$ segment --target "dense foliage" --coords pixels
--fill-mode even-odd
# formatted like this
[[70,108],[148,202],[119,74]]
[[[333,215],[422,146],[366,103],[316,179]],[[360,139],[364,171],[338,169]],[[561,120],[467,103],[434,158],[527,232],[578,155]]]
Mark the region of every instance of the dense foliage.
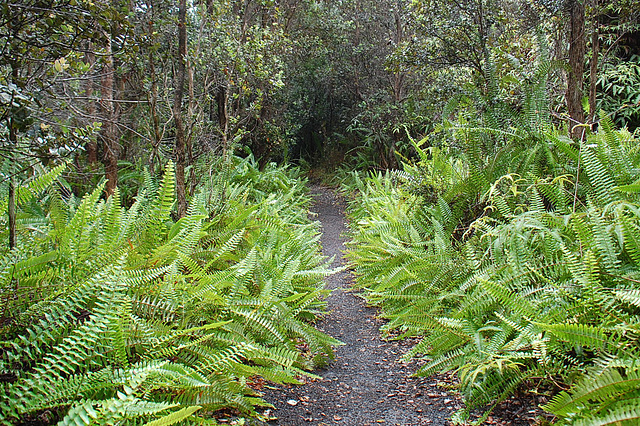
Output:
[[[388,320],[385,331],[399,330],[402,336],[421,336],[421,341],[406,355],[429,360],[418,374],[426,375],[447,370],[456,371],[467,406],[456,417],[462,422],[471,410],[497,404],[523,387],[550,392],[560,392],[544,407],[569,424],[604,424],[613,419],[624,424],[635,424],[640,413],[636,399],[640,391],[638,353],[640,211],[638,188],[640,157],[637,139],[627,132],[614,130],[609,119],[601,120],[601,130],[580,144],[552,131],[540,133],[524,148],[518,135],[487,128],[457,128],[452,133],[452,147],[420,149],[421,160],[403,172],[371,175],[365,179],[355,174],[348,191],[358,190],[351,206],[353,244],[348,255],[370,303],[380,306]],[[477,156],[489,139],[504,138],[501,149],[507,152],[506,157]],[[473,161],[473,157],[486,159],[482,165]]]
[[106,201],[100,198],[104,184],[80,199],[63,195],[55,187],[44,189],[61,172],[62,166],[40,176],[19,194],[19,247],[1,254],[1,287],[4,305],[0,332],[2,383],[0,402],[1,421],[5,424],[35,420],[65,424],[112,424],[123,421],[153,421],[154,425],[171,424],[184,419],[201,424],[216,424],[211,411],[228,407],[246,415],[259,415],[255,407],[268,405],[260,398],[258,377],[276,382],[297,383],[299,376],[333,356],[332,346],[340,343],[312,327],[311,323],[322,313],[323,278],[330,272],[319,252],[317,224],[307,219],[308,196],[296,171],[271,165],[259,172],[254,160],[233,158],[226,162],[218,161],[207,170],[207,182],[194,197],[184,218],[172,220],[175,191],[173,165],[169,163],[159,183],[148,175],[131,208],[121,206],[118,191]]
[[[33,156],[46,163],[65,157],[76,159],[64,174],[77,197],[92,189],[104,175],[109,193],[118,185],[127,206],[138,182],[128,180],[127,165],[147,166],[154,177],[169,158],[176,164],[177,188],[182,213],[182,193],[192,196],[199,182],[191,167],[203,156],[248,146],[262,165],[274,160],[326,160],[337,162],[346,157],[357,167],[397,167],[403,156],[413,156],[410,140],[430,133],[448,112],[444,106],[472,86],[486,94],[492,84],[499,89],[501,99],[519,103],[519,84],[535,78],[535,54],[541,38],[549,47],[549,61],[555,64],[549,83],[556,118],[569,126],[595,123],[600,108],[613,115],[617,125],[635,129],[638,121],[637,70],[639,17],[637,0],[595,1],[510,1],[310,0],[212,0],[180,4],[163,0],[106,1],[30,0],[2,3],[0,33],[7,42],[0,47],[0,151],[20,161],[12,172],[19,178],[29,174]],[[571,73],[566,63],[574,44],[583,53],[579,60],[586,72],[575,79],[574,98],[588,106],[588,115],[578,123],[568,114],[566,79]],[[571,4],[584,6],[575,17],[583,26],[579,39],[570,35]]]
[[500,402],[518,389],[533,389],[555,395],[545,408],[566,424],[635,424],[639,418],[638,311],[640,307],[640,171],[637,131],[640,120],[640,5],[638,0],[456,0],[178,0],[5,0],[0,3],[0,219],[0,414],[1,422],[173,424],[180,421],[212,423],[210,412],[227,407],[240,415],[259,416],[261,378],[290,383],[331,356],[336,341],[311,327],[323,309],[321,279],[330,272],[317,248],[318,227],[307,219],[308,198],[298,171],[271,162],[316,162],[327,168],[346,163],[339,173],[350,181],[352,228],[351,262],[370,301],[380,306],[389,320],[386,330],[423,338],[409,355],[429,358],[420,374],[455,369],[468,407],[457,415],[461,422],[471,410]]

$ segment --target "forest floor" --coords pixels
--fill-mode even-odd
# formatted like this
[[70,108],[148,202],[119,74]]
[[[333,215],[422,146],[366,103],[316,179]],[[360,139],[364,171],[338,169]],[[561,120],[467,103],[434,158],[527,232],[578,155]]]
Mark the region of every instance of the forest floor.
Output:
[[[308,425],[343,425],[347,426],[386,425],[448,425],[451,414],[463,406],[460,397],[456,394],[451,376],[410,377],[419,367],[419,361],[404,363],[399,360],[412,346],[412,342],[382,340],[379,330],[384,321],[378,318],[376,309],[368,307],[356,291],[351,290],[352,276],[349,271],[341,271],[327,278],[327,287],[333,291],[327,299],[329,314],[318,324],[318,328],[346,344],[336,349],[336,359],[325,368],[314,373],[323,378],[318,380],[308,379],[303,386],[276,386],[263,388],[264,399],[276,406],[265,413],[275,418],[269,425],[285,426]],[[344,265],[343,253],[346,233],[345,202],[328,188],[312,185],[312,194],[315,200],[312,210],[322,225],[321,241],[324,256],[335,256],[333,268]],[[496,425],[530,425],[539,411],[527,401],[512,400],[500,407],[486,423]]]

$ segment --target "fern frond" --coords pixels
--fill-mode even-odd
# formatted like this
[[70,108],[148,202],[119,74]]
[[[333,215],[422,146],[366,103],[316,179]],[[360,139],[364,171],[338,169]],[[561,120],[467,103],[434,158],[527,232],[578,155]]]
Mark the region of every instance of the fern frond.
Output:
[[591,416],[586,419],[579,419],[575,422],[575,426],[604,426],[608,425],[623,426],[630,426],[638,424],[640,421],[640,399],[636,399],[635,404],[628,406],[617,407],[603,416]]
[[608,204],[614,201],[618,198],[617,193],[614,191],[616,186],[614,181],[609,172],[597,156],[591,147],[583,147],[581,153],[581,159],[587,172],[592,188],[600,203],[604,204]]
[[628,370],[624,376],[618,371],[614,369],[610,369],[597,376],[589,375],[586,376],[573,386],[570,392],[563,391],[554,397],[549,403],[543,408],[559,416],[567,416],[577,412],[589,401],[605,401],[616,400],[626,393],[635,390],[640,389],[640,375],[637,370]]
[[602,327],[585,324],[548,324],[534,323],[538,326],[554,335],[559,339],[575,345],[581,345],[596,349],[600,349],[604,347],[608,340]]
[[179,410],[163,417],[147,423],[145,423],[145,426],[168,426],[182,421],[191,417],[194,413],[202,408],[201,406],[192,406],[190,407],[186,407]]

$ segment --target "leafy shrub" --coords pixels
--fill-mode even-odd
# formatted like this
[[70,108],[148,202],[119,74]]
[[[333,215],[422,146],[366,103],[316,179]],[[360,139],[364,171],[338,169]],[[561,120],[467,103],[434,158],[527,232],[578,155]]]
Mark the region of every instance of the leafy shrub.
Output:
[[602,72],[597,82],[598,86],[602,93],[601,108],[613,115],[616,124],[621,127],[628,127],[633,130],[637,129],[640,124],[640,66],[638,62],[640,59],[640,55],[634,55],[627,61],[621,61],[617,63],[606,63]]

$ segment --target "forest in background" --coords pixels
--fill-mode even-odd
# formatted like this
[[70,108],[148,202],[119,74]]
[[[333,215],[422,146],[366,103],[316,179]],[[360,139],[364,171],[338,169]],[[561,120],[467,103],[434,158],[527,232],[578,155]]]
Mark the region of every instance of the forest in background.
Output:
[[82,424],[125,422],[172,424],[181,421],[215,424],[212,411],[230,407],[245,416],[259,416],[259,377],[276,382],[296,382],[306,371],[327,361],[339,342],[313,329],[312,322],[322,314],[322,279],[329,271],[317,248],[317,227],[305,217],[309,201],[299,167],[330,171],[353,201],[351,262],[371,303],[381,305],[390,330],[424,338],[410,354],[432,360],[422,373],[456,369],[468,407],[457,415],[461,423],[473,408],[489,406],[524,388],[557,395],[545,408],[567,424],[633,424],[640,416],[639,324],[640,158],[637,140],[640,110],[640,5],[636,0],[546,1],[266,0],[174,1],[3,0],[0,31],[0,221],[2,314],[1,407],[3,423]]
[[36,162],[51,165],[67,162],[72,165],[65,174],[69,189],[79,196],[104,178],[110,194],[117,185],[130,198],[141,181],[139,170],[146,167],[157,176],[170,158],[176,165],[180,215],[199,181],[189,168],[204,156],[248,148],[262,165],[270,161],[341,162],[346,155],[356,167],[398,168],[403,157],[416,157],[409,141],[431,134],[433,146],[447,139],[436,134],[444,118],[471,113],[470,99],[522,107],[523,86],[536,76],[541,47],[552,70],[546,86],[557,125],[579,131],[576,125],[597,122],[597,110],[605,110],[619,127],[637,128],[639,120],[638,5],[630,0],[610,2],[546,1],[500,2],[354,1],[215,1],[190,3],[165,1],[3,1],[1,67],[3,153],[15,170],[5,172],[23,180]]

